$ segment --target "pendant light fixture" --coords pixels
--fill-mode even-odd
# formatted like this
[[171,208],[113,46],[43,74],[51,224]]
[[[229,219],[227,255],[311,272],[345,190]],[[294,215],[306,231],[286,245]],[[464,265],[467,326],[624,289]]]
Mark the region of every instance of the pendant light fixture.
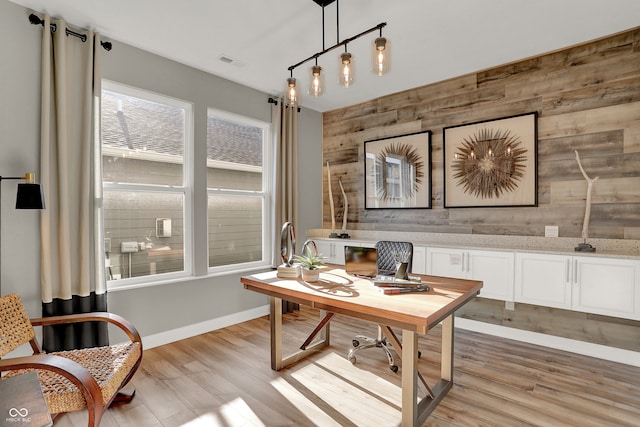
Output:
[[285,88],[285,94],[284,99],[285,105],[289,106],[294,107],[298,106],[298,91],[296,85],[296,80],[293,76],[293,72],[291,69],[291,77],[287,78],[287,82]]
[[317,64],[317,58],[315,65],[311,67],[310,82],[308,93],[309,95],[314,97],[318,97],[322,95],[324,90],[324,75],[322,71],[322,67]]
[[373,41],[372,59],[372,72],[377,75],[381,76],[389,72],[391,64],[390,58],[391,54],[391,44],[389,40],[382,36],[382,29],[380,29],[380,36]]
[[[289,67],[290,76],[285,87],[285,102],[289,105],[298,105],[299,95],[296,86],[296,80],[293,76],[293,70],[308,61],[315,60],[315,65],[310,68],[310,77],[308,95],[316,97],[321,96],[324,92],[324,69],[318,65],[318,58],[325,54],[343,45],[345,52],[338,56],[338,82],[340,86],[349,87],[354,84],[355,79],[354,56],[347,49],[347,44],[378,29],[381,35],[373,41],[372,70],[376,75],[382,75],[388,72],[390,68],[390,43],[388,39],[382,36],[382,29],[388,24],[384,22],[347,39],[340,40],[339,33],[339,0],[312,0],[322,8],[322,28],[323,50]],[[325,32],[324,13],[324,8],[334,2],[336,3],[336,19],[337,39],[336,44],[328,48],[324,47]]]
[[347,51],[347,46],[345,43],[345,52],[339,55],[338,60],[338,85],[345,87],[350,87],[354,82],[354,66],[352,54]]

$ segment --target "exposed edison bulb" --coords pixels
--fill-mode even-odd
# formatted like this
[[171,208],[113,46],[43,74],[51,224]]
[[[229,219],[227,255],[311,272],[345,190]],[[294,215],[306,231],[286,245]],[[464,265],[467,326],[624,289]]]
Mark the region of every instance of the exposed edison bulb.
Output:
[[372,57],[372,72],[380,76],[389,72],[390,70],[391,45],[390,41],[383,37],[379,37],[374,40],[373,44]]
[[324,86],[324,76],[322,72],[322,67],[318,66],[319,65],[315,65],[311,67],[310,83],[308,93],[311,96],[318,97],[323,94]]
[[284,95],[286,105],[294,106],[298,106],[298,94],[296,86],[296,79],[290,76],[287,80],[287,84],[285,87],[285,97]]
[[354,82],[354,65],[352,55],[347,52],[343,52],[339,57],[339,66],[338,83],[342,86],[347,87],[351,86]]

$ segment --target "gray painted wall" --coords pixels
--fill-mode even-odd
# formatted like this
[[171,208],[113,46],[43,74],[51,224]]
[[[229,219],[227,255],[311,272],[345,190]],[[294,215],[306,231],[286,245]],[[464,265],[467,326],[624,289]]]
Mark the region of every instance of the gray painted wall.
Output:
[[[4,0],[0,0],[0,23],[4,36],[0,40],[0,147],[0,175],[7,176],[21,175],[27,171],[39,172],[39,158],[40,40],[42,28],[30,24],[27,19],[29,10]],[[206,158],[206,111],[210,107],[270,122],[270,108],[266,94],[166,59],[113,40],[113,50],[102,54],[103,78],[192,102],[194,106],[195,140],[195,160],[204,162]],[[239,281],[240,273],[207,278],[207,240],[201,239],[194,249],[197,264],[196,278],[166,285],[110,292],[109,310],[122,315],[132,321],[144,336],[155,334],[262,306],[267,302],[266,297],[243,290]],[[39,261],[39,213],[26,211],[21,212],[14,210],[16,182],[6,181],[2,183],[2,294],[15,292],[22,296],[30,316],[40,316]],[[322,165],[317,160],[322,156],[322,118],[320,113],[303,108],[300,114],[299,168],[305,173],[300,176],[300,224],[295,224],[299,235],[304,236],[304,230],[321,227],[321,197]],[[206,167],[198,167],[195,179],[195,207],[194,223],[196,234],[206,232]]]

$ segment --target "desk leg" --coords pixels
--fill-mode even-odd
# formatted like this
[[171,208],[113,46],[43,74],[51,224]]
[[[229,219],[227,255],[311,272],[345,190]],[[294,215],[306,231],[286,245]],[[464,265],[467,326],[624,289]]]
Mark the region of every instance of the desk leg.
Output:
[[[418,371],[417,348],[418,340],[416,331],[403,330],[402,341],[402,427],[415,426],[420,426],[453,386],[454,322],[454,316],[450,315],[442,321],[441,360],[441,379],[431,390],[426,384]],[[419,380],[423,381],[427,389],[427,396],[418,401],[417,395]]]
[[402,423],[402,427],[416,426],[418,415],[417,393],[418,387],[418,366],[417,355],[418,337],[416,332],[403,329],[402,334]]
[[270,327],[271,359],[271,369],[278,371],[283,368],[282,349],[282,299],[275,297],[270,297]]
[[441,347],[442,345],[441,354],[441,379],[446,381],[453,382],[453,371],[454,367],[453,363],[454,343],[454,318],[452,314],[442,321],[442,340]]
[[[306,341],[301,350],[283,358],[283,349],[282,342],[283,338],[282,309],[282,299],[275,297],[270,297],[270,319],[271,369],[278,371],[312,354],[329,345],[329,322],[334,313],[327,313],[324,320],[321,322],[323,326],[322,331],[321,340],[309,346]],[[313,337],[320,330],[316,330],[312,333]]]

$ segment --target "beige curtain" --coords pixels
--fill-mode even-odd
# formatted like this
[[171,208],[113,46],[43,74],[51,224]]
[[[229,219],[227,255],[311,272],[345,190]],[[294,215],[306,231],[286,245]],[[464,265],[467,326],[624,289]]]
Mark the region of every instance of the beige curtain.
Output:
[[[280,98],[276,105],[272,105],[272,121],[273,137],[276,144],[275,187],[274,237],[273,257],[273,266],[276,267],[282,263],[280,255],[281,243],[280,234],[282,226],[285,222],[291,222],[295,228],[298,223],[298,212],[297,208],[298,192],[298,170],[297,161],[298,129],[298,113],[296,107],[286,107]],[[291,312],[299,308],[299,304],[282,300],[282,313]]]
[[[93,174],[95,139],[94,119],[100,92],[100,36],[92,32],[73,30],[86,36],[86,41],[66,33],[67,25],[63,20],[53,20],[45,14],[42,44],[41,168],[41,180],[47,200],[47,208],[41,214],[41,285],[44,316],[106,309],[106,287],[102,268],[96,268],[103,263],[97,261],[97,240],[94,235],[95,195],[93,185],[99,177]],[[95,335],[83,326],[74,331],[70,330],[60,331],[46,330],[43,338],[46,351],[81,347],[105,343],[102,338],[96,342],[88,335]],[[56,32],[49,31],[53,22]]]
[[[276,105],[272,105],[272,121],[273,137],[276,144],[275,191],[274,238],[273,262],[274,268],[282,263],[280,256],[280,231],[283,224],[288,221],[292,223],[295,228],[298,224],[298,212],[297,208],[298,192],[298,172],[297,157],[298,135],[298,113],[296,107],[286,107],[280,98]],[[296,230],[296,236],[303,230]]]

